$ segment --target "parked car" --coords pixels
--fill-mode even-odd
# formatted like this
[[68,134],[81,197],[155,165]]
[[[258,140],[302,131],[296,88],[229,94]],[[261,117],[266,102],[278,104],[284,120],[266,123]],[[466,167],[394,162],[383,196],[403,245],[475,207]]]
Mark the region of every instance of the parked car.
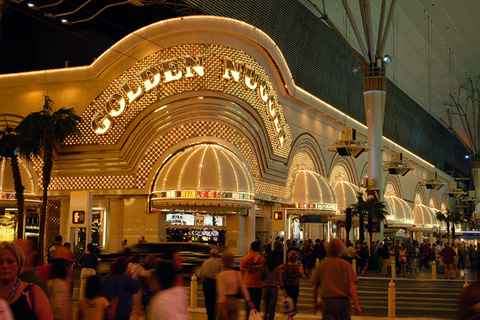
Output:
[[209,258],[209,253],[211,249],[216,248],[221,253],[222,249],[215,246],[201,243],[183,242],[147,242],[145,243],[138,243],[127,250],[123,252],[98,254],[100,264],[97,270],[98,275],[104,275],[109,273],[114,259],[119,256],[127,256],[129,259],[133,254],[138,253],[145,257],[150,254],[154,254],[161,259],[168,250],[176,249],[181,255],[184,275],[192,275],[193,273],[197,273],[202,263]]

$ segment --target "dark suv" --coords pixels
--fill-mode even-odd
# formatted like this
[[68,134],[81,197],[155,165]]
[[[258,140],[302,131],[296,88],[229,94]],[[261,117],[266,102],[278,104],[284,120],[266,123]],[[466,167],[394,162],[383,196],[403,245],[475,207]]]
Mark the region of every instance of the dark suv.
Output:
[[184,242],[148,242],[137,244],[125,252],[98,254],[100,264],[97,271],[100,275],[109,273],[114,259],[119,256],[127,256],[129,259],[133,254],[138,253],[145,257],[150,254],[153,254],[162,259],[163,254],[169,250],[175,249],[181,254],[183,269],[183,273],[191,275],[197,272],[203,262],[209,258],[209,253],[211,249],[216,248],[221,253],[221,249],[214,246],[200,243]]

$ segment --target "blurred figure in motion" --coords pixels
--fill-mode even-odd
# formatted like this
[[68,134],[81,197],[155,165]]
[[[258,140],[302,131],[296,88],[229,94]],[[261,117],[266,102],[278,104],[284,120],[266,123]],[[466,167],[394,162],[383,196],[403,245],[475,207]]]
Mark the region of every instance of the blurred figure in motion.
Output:
[[312,276],[311,281],[313,292],[314,307],[315,313],[320,307],[317,302],[318,290],[321,286],[321,311],[323,315],[323,319],[351,319],[350,313],[351,306],[349,297],[352,297],[355,305],[355,313],[360,315],[361,309],[359,305],[356,287],[356,283],[358,279],[350,264],[345,260],[341,258],[345,251],[345,247],[339,239],[333,238],[327,246],[327,251],[328,259],[325,259],[317,265]]
[[216,320],[216,283],[215,276],[224,269],[221,263],[218,259],[218,249],[210,249],[210,258],[203,262],[199,273],[201,278],[203,291],[205,298],[205,305],[208,317],[208,320]]
[[133,295],[139,291],[140,287],[136,281],[129,275],[125,273],[129,263],[128,258],[124,256],[120,256],[115,259],[112,268],[111,274],[106,277],[103,284],[105,297],[111,302],[118,298],[118,304],[115,311],[115,315],[114,319],[119,320],[125,320],[129,318],[133,308]]
[[189,320],[190,318],[188,311],[188,293],[186,288],[176,280],[177,270],[177,266],[172,261],[166,260],[160,260],[157,265],[154,276],[155,278],[157,293],[152,298],[147,308],[147,319],[165,320],[169,320],[173,319],[178,320]]

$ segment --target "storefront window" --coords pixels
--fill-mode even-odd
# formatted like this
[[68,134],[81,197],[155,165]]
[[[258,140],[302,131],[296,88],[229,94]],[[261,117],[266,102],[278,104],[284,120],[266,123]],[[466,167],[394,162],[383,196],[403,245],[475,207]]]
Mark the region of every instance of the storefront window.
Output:
[[222,216],[207,214],[186,214],[177,213],[173,214],[167,214],[167,241],[180,242],[200,242],[222,246],[225,242],[225,238],[224,217]]
[[17,209],[15,209],[1,208],[0,215],[0,241],[6,241],[10,242],[14,241],[15,237],[15,221],[16,213]]

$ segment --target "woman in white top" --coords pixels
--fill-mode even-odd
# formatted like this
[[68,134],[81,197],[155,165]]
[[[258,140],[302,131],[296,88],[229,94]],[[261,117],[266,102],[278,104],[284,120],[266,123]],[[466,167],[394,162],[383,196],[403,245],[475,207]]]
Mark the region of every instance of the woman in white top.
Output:
[[240,294],[246,300],[247,304],[250,309],[254,308],[254,304],[251,302],[248,290],[246,288],[243,282],[241,272],[233,269],[234,255],[228,251],[222,254],[221,259],[225,270],[217,274],[216,278],[217,290],[218,314],[220,320],[234,320],[238,319],[239,314],[238,299]]
[[147,308],[147,319],[156,320],[189,320],[190,318],[188,311],[188,294],[187,290],[178,280],[175,266],[171,261],[163,260],[157,264],[154,276],[159,291],[151,298]]

